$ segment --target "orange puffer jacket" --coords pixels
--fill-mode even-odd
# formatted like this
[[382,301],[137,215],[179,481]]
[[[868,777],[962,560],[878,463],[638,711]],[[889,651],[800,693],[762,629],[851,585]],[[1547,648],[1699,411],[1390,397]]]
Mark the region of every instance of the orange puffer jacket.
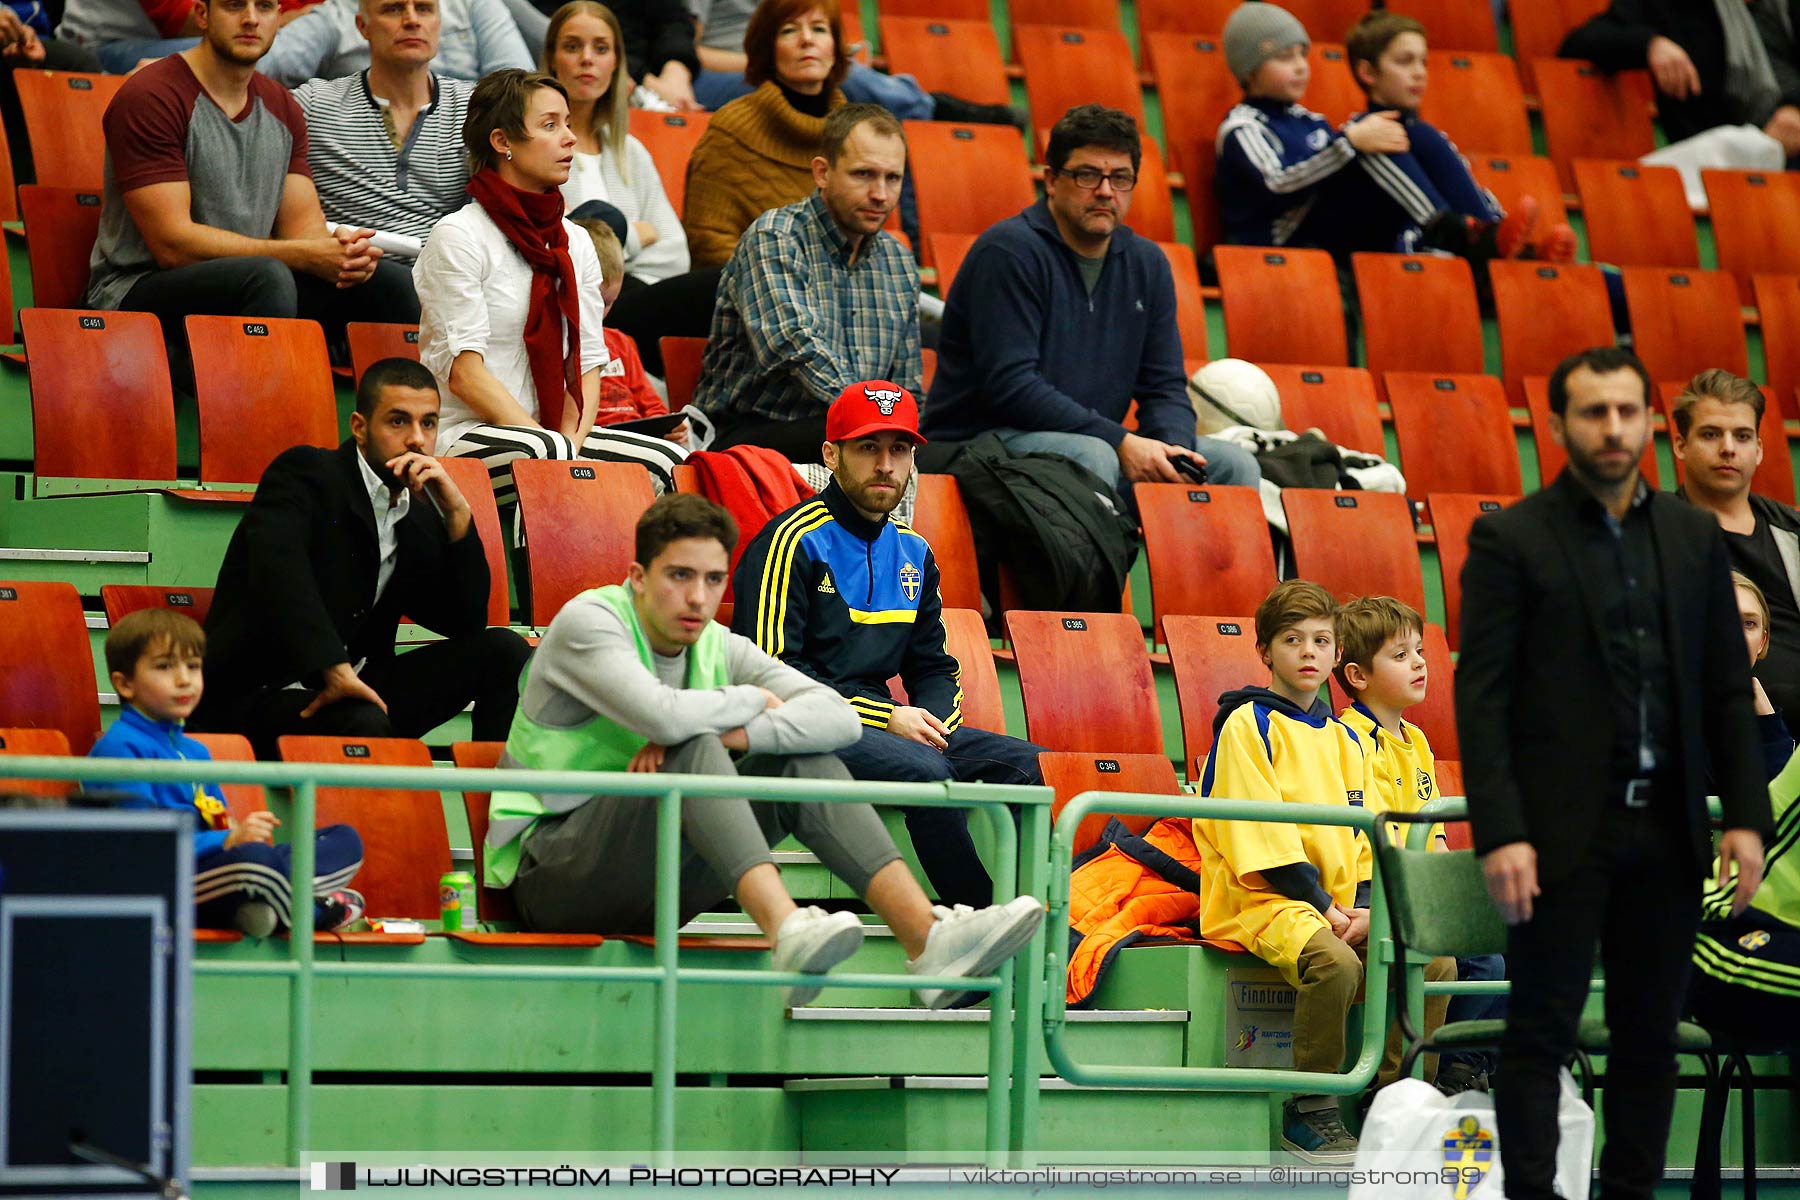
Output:
[[1099,842],[1074,869],[1070,885],[1070,952],[1066,990],[1067,1004],[1078,1007],[1087,1003],[1116,952],[1126,946],[1176,941],[1197,942],[1201,857],[1191,836],[1192,820],[1185,818],[1163,818],[1142,835],[1134,834],[1116,819],[1108,825]]

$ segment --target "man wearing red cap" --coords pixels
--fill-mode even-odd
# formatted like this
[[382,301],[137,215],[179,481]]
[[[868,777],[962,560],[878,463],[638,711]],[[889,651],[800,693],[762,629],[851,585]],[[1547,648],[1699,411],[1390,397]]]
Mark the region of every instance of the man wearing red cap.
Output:
[[[914,530],[889,518],[907,485],[919,436],[916,397],[893,382],[875,380],[849,385],[828,408],[822,458],[834,478],[823,492],[769,521],[741,558],[734,580],[734,631],[755,641],[762,650],[835,689],[848,700],[862,722],[861,740],[837,752],[854,777],[865,780],[1039,784],[1036,744],[962,725],[960,667],[947,650],[937,567],[928,544]],[[964,809],[908,808],[905,819],[921,864],[942,901],[980,906],[991,901],[992,883],[969,837]],[[886,681],[899,676],[910,703],[895,704]]]

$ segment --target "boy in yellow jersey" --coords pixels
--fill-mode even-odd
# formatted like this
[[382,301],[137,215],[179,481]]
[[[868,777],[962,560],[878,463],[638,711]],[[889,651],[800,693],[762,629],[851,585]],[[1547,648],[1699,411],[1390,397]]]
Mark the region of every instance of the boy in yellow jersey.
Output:
[[[1201,859],[1201,937],[1240,945],[1275,967],[1297,988],[1293,1052],[1295,1069],[1328,1073],[1341,1070],[1345,1055],[1345,1018],[1364,981],[1360,949],[1367,943],[1370,858],[1367,840],[1348,827],[1195,819],[1192,834]],[[1256,610],[1257,648],[1272,675],[1268,687],[1250,686],[1223,694],[1199,790],[1204,796],[1276,802],[1363,805],[1378,787],[1369,750],[1353,731],[1333,717],[1320,693],[1338,657],[1334,620],[1339,606],[1322,587],[1299,579],[1279,584]],[[1358,1142],[1345,1128],[1332,1095],[1302,1095],[1284,1105],[1282,1145],[1309,1162],[1353,1162]],[[1399,1040],[1392,1037],[1380,1081],[1393,1079],[1399,1063]],[[1427,978],[1449,977],[1446,971],[1427,971]]]
[[[1438,797],[1433,752],[1423,731],[1403,717],[1404,710],[1425,700],[1429,670],[1424,655],[1424,620],[1414,608],[1390,596],[1362,597],[1341,607],[1335,621],[1341,658],[1335,674],[1343,693],[1353,701],[1339,714],[1339,720],[1356,732],[1370,750],[1377,784],[1369,805],[1378,811],[1414,812]],[[1486,1052],[1460,1052],[1442,1057],[1435,1080],[1445,1095],[1473,1089],[1485,1091],[1496,1062]],[[1495,995],[1428,998],[1425,1017],[1428,1029],[1446,1020],[1446,1001],[1458,1020],[1504,1019],[1506,999]],[[1504,956],[1485,955],[1455,960],[1456,978],[1470,980],[1504,980]],[[1433,849],[1445,848],[1442,825],[1432,827]],[[1390,838],[1401,839],[1407,827],[1389,825]]]

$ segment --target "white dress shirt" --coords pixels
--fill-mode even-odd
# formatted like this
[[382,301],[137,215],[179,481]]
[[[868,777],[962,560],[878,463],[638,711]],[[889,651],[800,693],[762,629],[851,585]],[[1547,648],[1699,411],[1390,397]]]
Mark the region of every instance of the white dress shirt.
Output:
[[[448,450],[468,431],[485,423],[450,387],[450,368],[457,355],[469,349],[481,354],[486,368],[536,422],[541,411],[523,338],[533,279],[531,267],[477,201],[438,221],[415,265],[413,276],[421,307],[419,349],[421,362],[436,378],[441,398],[439,445]],[[609,358],[604,341],[600,267],[589,234],[565,219],[563,223],[576,275],[579,297],[581,373],[604,366]],[[567,352],[568,340],[565,326],[562,348]]]
[[391,579],[397,563],[397,527],[410,509],[410,490],[402,486],[396,494],[360,451],[356,456],[370,499],[378,538],[379,558],[377,589],[371,608],[378,604]]

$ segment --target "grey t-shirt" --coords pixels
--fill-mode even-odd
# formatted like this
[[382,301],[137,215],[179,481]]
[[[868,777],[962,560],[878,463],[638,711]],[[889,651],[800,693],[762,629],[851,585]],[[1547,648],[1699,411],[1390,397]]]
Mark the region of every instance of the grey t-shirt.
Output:
[[[551,728],[574,728],[600,714],[662,746],[673,746],[704,734],[721,734],[742,726],[750,751],[786,755],[830,752],[847,746],[860,738],[862,725],[847,701],[831,688],[771,657],[742,635],[727,634],[726,661],[732,686],[698,691],[686,687],[688,653],[668,657],[652,654],[653,672],[642,667],[631,632],[613,608],[597,596],[581,595],[568,602],[552,622],[532,659],[519,706],[532,720]],[[784,701],[780,707],[767,709],[764,688]]]
[[125,193],[157,183],[187,182],[190,212],[193,222],[257,239],[272,238],[288,174],[309,175],[305,118],[288,89],[261,75],[251,75],[245,107],[236,115],[226,115],[206,92],[184,58],[177,53],[140,70],[124,84],[104,114],[105,159],[101,223],[92,256],[87,303],[94,308],[115,309],[139,279],[159,268],[122,199]]
[[1078,267],[1088,295],[1092,296],[1100,280],[1106,264],[1106,256],[1093,257],[1076,254]]

